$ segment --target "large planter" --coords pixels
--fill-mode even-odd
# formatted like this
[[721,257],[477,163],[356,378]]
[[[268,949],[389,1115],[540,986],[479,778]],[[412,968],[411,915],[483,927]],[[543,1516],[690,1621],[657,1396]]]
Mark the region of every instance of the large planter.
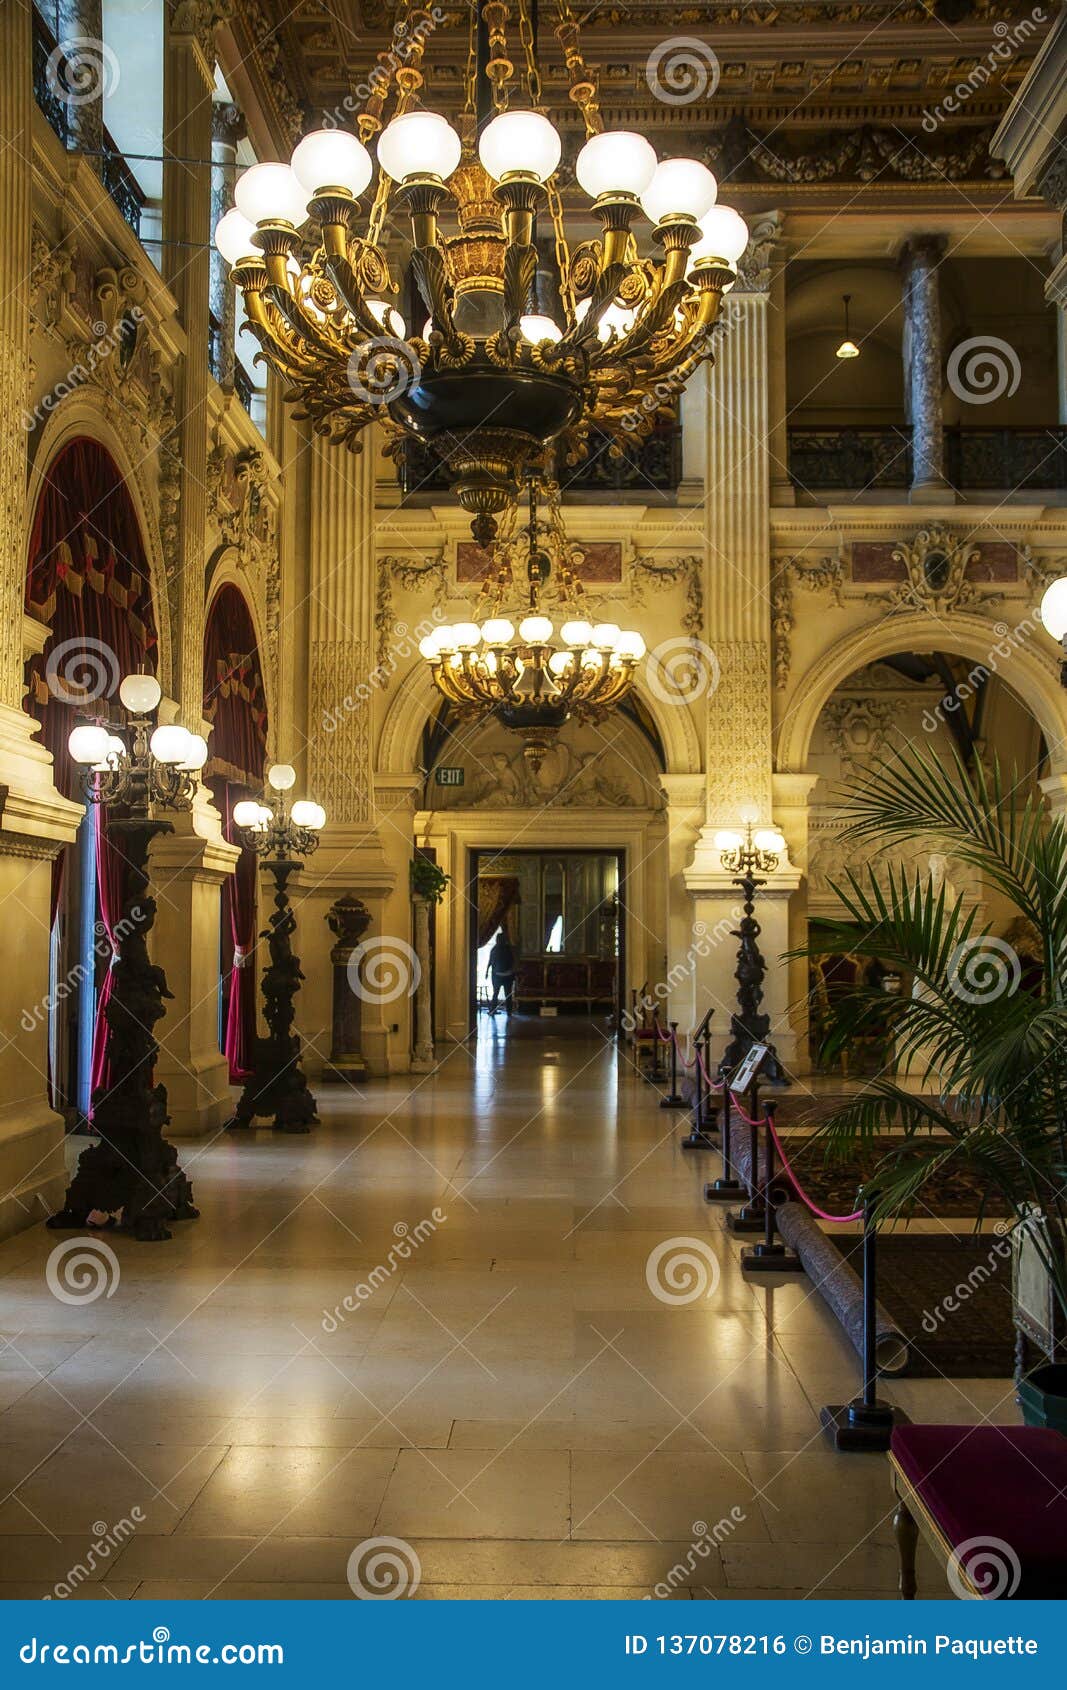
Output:
[[1019,1382],[1017,1395],[1026,1426],[1050,1428],[1067,1436],[1067,1364],[1055,1364],[1049,1363],[1038,1368]]

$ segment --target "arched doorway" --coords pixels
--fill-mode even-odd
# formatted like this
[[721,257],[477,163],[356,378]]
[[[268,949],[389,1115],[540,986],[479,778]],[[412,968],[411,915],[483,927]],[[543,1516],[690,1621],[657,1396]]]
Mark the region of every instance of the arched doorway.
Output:
[[[1049,767],[1049,753],[1043,729],[1022,697],[998,669],[943,648],[926,653],[904,650],[885,653],[839,680],[814,719],[808,754],[809,771],[815,778],[809,798],[806,909],[809,933],[842,916],[836,889],[855,873],[864,884],[870,871],[888,889],[888,864],[944,891],[946,906],[962,899],[965,910],[975,910],[980,927],[1013,944],[1026,968],[1028,937],[1018,931],[1017,914],[1000,890],[966,861],[952,854],[935,830],[900,841],[859,843],[846,836],[849,793],[901,748],[913,746],[954,774],[959,762],[970,775],[980,768],[990,778],[995,766],[1020,809],[1039,794]],[[813,963],[808,978],[812,1060],[818,1066],[819,1031],[833,996],[860,984],[909,993],[915,983],[877,958],[859,958],[836,952]],[[880,1071],[888,1057],[875,1023],[829,1066],[833,1072]]]
[[[66,750],[69,731],[81,716],[108,717],[122,676],[136,670],[156,672],[157,634],[147,555],[135,506],[119,466],[99,441],[80,436],[64,444],[42,476],[30,528],[25,600],[26,614],[41,626],[41,649],[26,662],[26,710],[41,723],[40,739],[53,756],[55,785],[66,797],[81,799],[77,771]],[[106,1080],[103,1034],[112,927],[123,902],[124,860],[102,812],[93,808],[84,818],[76,845],[65,849],[54,863],[50,914],[49,1085],[52,1103],[74,1127],[87,1121],[93,1086]]]
[[251,1073],[256,1007],[254,954],[257,929],[257,858],[233,828],[233,808],[242,799],[262,795],[267,733],[267,704],[256,635],[249,605],[238,587],[228,582],[220,587],[209,605],[205,629],[203,681],[203,714],[212,727],[209,760],[204,774],[223,820],[224,838],[242,847],[236,870],[226,881],[220,912],[220,993],[219,1026],[220,1048],[228,1060],[231,1082],[240,1083]]

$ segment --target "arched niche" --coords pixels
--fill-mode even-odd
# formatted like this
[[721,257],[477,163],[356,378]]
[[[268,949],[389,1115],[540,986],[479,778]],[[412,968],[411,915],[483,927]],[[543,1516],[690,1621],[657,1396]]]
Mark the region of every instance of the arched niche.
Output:
[[147,450],[144,441],[99,392],[88,386],[71,393],[47,418],[33,453],[27,488],[25,532],[29,533],[41,491],[52,465],[71,442],[82,437],[98,442],[112,458],[125,484],[135,512],[147,560],[157,642],[157,676],[165,693],[173,694],[172,635],[166,589],[166,566],[157,512],[157,502],[145,473],[145,465],[156,458],[155,448]]
[[267,702],[268,725],[267,730],[268,756],[274,744],[277,718],[277,675],[271,672],[268,660],[269,647],[264,612],[250,586],[248,575],[242,565],[239,551],[233,546],[224,546],[213,555],[208,565],[206,577],[205,635],[212,609],[220,593],[229,588],[236,590],[244,601],[253,630]]
[[922,653],[948,652],[1003,678],[1024,702],[1041,728],[1048,750],[1051,774],[1067,774],[1067,693],[1060,687],[1053,646],[1034,615],[1009,628],[968,611],[955,611],[947,621],[934,621],[928,615],[908,612],[888,616],[823,653],[799,679],[779,731],[776,765],[777,773],[807,773],[810,747],[816,723],[832,694],[855,672],[868,664],[902,651]]

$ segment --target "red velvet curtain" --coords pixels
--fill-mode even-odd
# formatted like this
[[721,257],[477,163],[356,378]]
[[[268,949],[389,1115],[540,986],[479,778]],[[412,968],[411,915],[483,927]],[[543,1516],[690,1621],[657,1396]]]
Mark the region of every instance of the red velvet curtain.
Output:
[[26,709],[42,723],[40,738],[54,756],[56,785],[68,796],[79,796],[76,769],[65,750],[69,731],[78,715],[105,713],[123,675],[141,668],[155,670],[157,641],[148,578],[148,566],[134,506],[117,465],[101,444],[80,437],[60,452],[46,474],[32,523],[27,570],[26,611],[52,630],[42,653],[28,660]]
[[[261,795],[265,762],[266,704],[255,634],[247,604],[236,586],[223,586],[211,605],[205,635],[204,666],[204,715],[212,724],[208,770],[215,799],[223,816],[225,838],[236,843],[231,811],[238,799]],[[236,870],[226,883],[224,918],[233,953],[224,963],[223,984],[225,1018],[224,1049],[233,1082],[241,1083],[251,1072],[255,1027],[255,966],[257,859],[248,846],[243,846]]]
[[[136,511],[119,468],[102,444],[88,438],[77,438],[58,454],[45,476],[31,526],[25,598],[26,612],[51,628],[43,652],[27,661],[25,709],[41,723],[40,739],[53,755],[55,785],[67,796],[81,798],[78,773],[67,752],[68,733],[80,715],[106,715],[123,674],[156,668],[157,642],[146,557]],[[97,813],[98,878],[105,925],[122,910],[122,861]],[[107,980],[98,1002],[92,1077],[105,1076],[103,1007],[110,988]],[[63,850],[53,864],[50,916],[55,924],[69,854]]]
[[517,876],[479,876],[477,885],[478,903],[478,948],[485,946],[500,927],[508,932],[508,916],[519,895],[519,881]]

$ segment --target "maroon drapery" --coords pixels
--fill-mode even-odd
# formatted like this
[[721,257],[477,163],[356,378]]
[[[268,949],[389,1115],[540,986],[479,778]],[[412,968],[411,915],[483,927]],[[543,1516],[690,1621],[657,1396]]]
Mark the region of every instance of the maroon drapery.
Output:
[[[101,920],[113,954],[115,947],[115,933],[121,918],[126,881],[126,859],[119,840],[112,835],[103,806],[95,806],[93,813],[96,836],[96,870],[97,894]],[[111,994],[113,977],[110,963],[98,996],[94,1032],[91,1072],[91,1097],[95,1097],[97,1088],[108,1088],[113,1082],[112,1066],[107,1055],[107,1026],[105,1010]]]
[[68,796],[78,796],[77,772],[66,750],[67,736],[78,714],[105,714],[123,675],[141,668],[155,671],[157,643],[146,559],[135,508],[117,465],[101,444],[79,437],[60,452],[46,474],[31,526],[25,601],[28,614],[49,625],[51,633],[42,653],[28,661],[26,710],[42,724],[40,738],[54,756],[56,786]]
[[[233,804],[242,798],[261,795],[265,760],[266,706],[255,633],[248,607],[237,587],[228,584],[219,591],[210,608],[205,635],[204,662],[204,715],[212,724],[208,770],[215,799],[224,819],[224,836],[232,843],[242,843],[235,835],[232,819]],[[234,1083],[250,1077],[255,1033],[255,966],[257,858],[243,843],[237,868],[226,884],[224,918],[233,950],[222,966],[225,1015],[224,1051]]]
[[[25,710],[41,723],[40,739],[53,756],[55,786],[67,796],[79,798],[78,771],[67,753],[68,734],[79,715],[107,715],[122,676],[138,669],[155,670],[157,643],[147,563],[136,511],[118,466],[100,443],[85,437],[73,440],[58,454],[46,473],[31,525],[25,597],[26,612],[51,628],[44,650],[27,662]],[[98,885],[106,878],[116,922],[122,901],[122,861],[98,824]],[[105,1071],[103,1007],[111,985],[107,979],[98,1004],[93,1059],[94,1084]],[[53,863],[50,917],[53,926],[58,912],[69,852],[64,849]]]
[[502,926],[506,933],[509,913],[519,897],[519,881],[517,876],[479,876],[477,884],[478,906],[478,947],[483,948]]

